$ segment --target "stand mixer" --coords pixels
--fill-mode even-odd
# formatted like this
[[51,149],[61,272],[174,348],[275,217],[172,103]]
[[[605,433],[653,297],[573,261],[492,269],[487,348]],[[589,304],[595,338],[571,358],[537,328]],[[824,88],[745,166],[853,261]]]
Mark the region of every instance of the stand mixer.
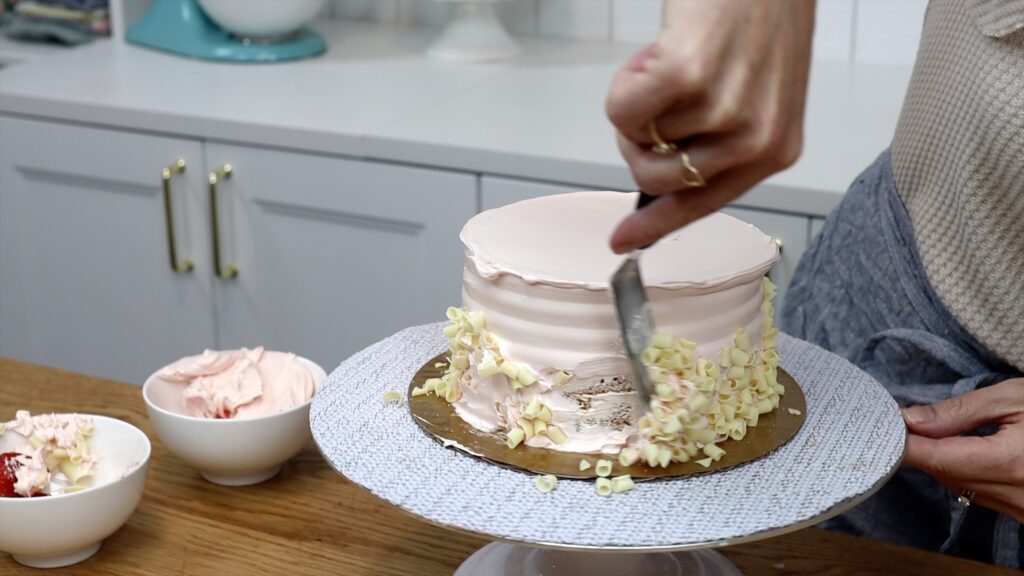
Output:
[[198,59],[242,62],[276,62],[316,56],[326,51],[326,43],[321,35],[304,25],[318,14],[327,0],[160,0],[153,3],[143,18],[126,31],[127,42]]

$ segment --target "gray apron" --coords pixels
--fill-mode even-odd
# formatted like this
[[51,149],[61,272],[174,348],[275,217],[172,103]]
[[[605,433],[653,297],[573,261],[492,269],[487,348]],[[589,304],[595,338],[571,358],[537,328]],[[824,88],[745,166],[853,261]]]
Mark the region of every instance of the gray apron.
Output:
[[[895,187],[888,150],[857,178],[801,260],[787,294],[783,312],[782,330],[843,356],[881,382],[901,405],[932,403],[1021,375],[986,349],[959,325],[939,300],[928,281],[916,248],[911,223]],[[1021,525],[1009,517],[976,505],[964,510],[949,491],[923,472],[902,467],[894,478],[870,499],[843,515],[824,523],[827,528],[1017,568],[1023,566]]]

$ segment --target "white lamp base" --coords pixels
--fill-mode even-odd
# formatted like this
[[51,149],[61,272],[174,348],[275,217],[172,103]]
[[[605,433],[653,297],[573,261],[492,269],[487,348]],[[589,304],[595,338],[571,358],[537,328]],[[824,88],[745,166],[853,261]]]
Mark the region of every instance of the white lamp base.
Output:
[[427,54],[433,58],[454,62],[477,63],[511,59],[521,54],[522,50],[518,44],[510,35],[497,17],[492,0],[464,0],[456,3],[451,21],[436,40],[428,47]]

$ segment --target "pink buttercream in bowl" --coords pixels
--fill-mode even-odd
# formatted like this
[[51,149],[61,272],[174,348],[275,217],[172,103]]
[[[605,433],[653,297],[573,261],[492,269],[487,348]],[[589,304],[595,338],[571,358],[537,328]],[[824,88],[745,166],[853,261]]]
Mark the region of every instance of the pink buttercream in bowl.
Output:
[[161,369],[149,377],[143,387],[143,397],[156,434],[172,454],[199,470],[204,478],[218,484],[238,486],[261,482],[276,475],[283,463],[303,449],[310,439],[309,410],[312,398],[326,378],[326,373],[315,363],[290,353],[269,351],[260,348],[225,351],[206,351],[202,354],[181,359]]
[[181,359],[159,370],[155,375],[163,381],[186,385],[182,392],[187,415],[204,418],[254,418],[282,412],[301,405],[310,400],[316,389],[316,382],[311,368],[292,353],[265,351],[263,347],[224,351],[205,350],[202,354]]

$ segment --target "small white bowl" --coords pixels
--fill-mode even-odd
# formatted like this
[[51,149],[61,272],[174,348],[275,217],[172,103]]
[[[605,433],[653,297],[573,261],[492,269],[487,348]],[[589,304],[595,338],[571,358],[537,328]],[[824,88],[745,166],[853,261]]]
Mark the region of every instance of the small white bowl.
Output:
[[[183,384],[168,383],[152,374],[143,385],[143,397],[156,434],[170,452],[188,464],[198,469],[203,477],[213,483],[228,486],[241,486],[259,483],[272,478],[280,471],[282,464],[300,452],[311,437],[309,422],[310,401],[286,411],[256,418],[224,419],[205,419],[187,415],[182,392],[184,388]],[[298,358],[311,369],[318,392],[326,377],[325,371],[311,360]]]
[[[34,568],[53,568],[71,565],[91,557],[99,548],[103,540],[121,527],[135,510],[143,492],[151,450],[150,441],[141,430],[123,421],[93,414],[94,432],[89,441],[91,450],[99,456],[91,487],[75,493],[27,498],[0,498],[0,550],[10,553],[17,562]],[[0,437],[0,453],[10,451],[25,441],[22,437],[9,432]]]

